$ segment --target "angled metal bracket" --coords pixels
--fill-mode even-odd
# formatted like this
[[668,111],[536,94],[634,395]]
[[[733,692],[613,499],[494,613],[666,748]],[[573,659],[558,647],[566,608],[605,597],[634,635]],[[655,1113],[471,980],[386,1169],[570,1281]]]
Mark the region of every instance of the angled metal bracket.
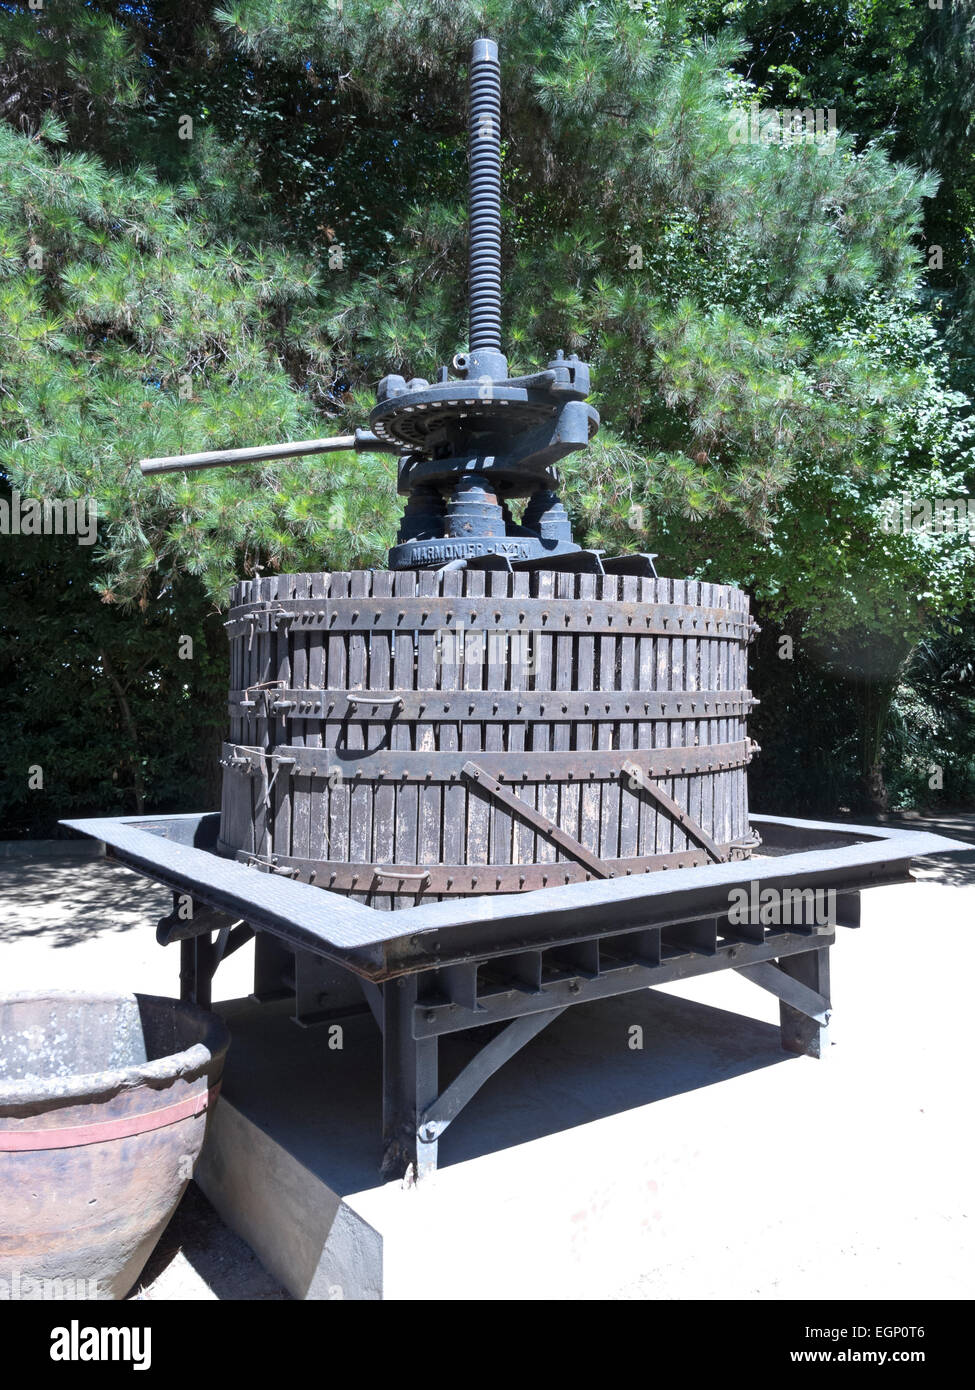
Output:
[[230,926],[224,927],[218,932],[214,947],[214,971],[227,958],[253,938],[255,934],[254,929],[241,918]]
[[473,761],[463,764],[462,775],[524,820],[553,843],[599,878],[613,878],[616,874],[600,858],[548,818],[525,803],[492,775]]
[[657,553],[643,552],[635,552],[603,559],[603,566],[605,573],[612,575],[635,576],[656,579],[658,575],[654,562],[657,557]]
[[628,761],[621,767],[621,776],[628,776],[630,789],[644,791],[652,798],[670,819],[680,827],[691,840],[704,849],[713,862],[720,863],[725,861],[725,857],[713,840],[695,820],[687,813],[652,779],[635,763]]
[[520,1017],[509,1023],[505,1029],[484,1046],[446,1089],[421,1114],[418,1129],[419,1138],[427,1143],[437,1140],[451,1122],[482,1086],[500,1067],[565,1010],[564,1006],[558,1008]]
[[[226,928],[229,919],[224,913],[204,907],[197,908],[195,904],[192,915],[184,918],[180,913],[180,907],[176,904],[172,913],[159,919],[156,930],[156,940],[159,945],[167,946],[177,941],[185,941]],[[173,894],[175,902],[187,895]]]
[[736,968],[737,973],[776,996],[782,1002],[823,1026],[828,1024],[831,1012],[830,1000],[786,973],[779,967],[769,962],[761,962]]

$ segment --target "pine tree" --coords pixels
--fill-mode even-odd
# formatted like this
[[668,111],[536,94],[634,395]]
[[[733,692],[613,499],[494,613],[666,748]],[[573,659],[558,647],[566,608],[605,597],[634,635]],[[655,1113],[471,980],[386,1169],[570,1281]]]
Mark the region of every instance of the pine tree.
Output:
[[499,35],[503,62],[505,344],[514,371],[532,368],[560,345],[592,361],[603,428],[587,457],[573,461],[570,499],[578,526],[594,542],[660,550],[662,569],[748,585],[778,612],[827,610],[834,628],[913,641],[924,624],[968,592],[971,553],[894,544],[877,519],[892,493],[961,485],[969,462],[964,399],[948,389],[943,348],[924,310],[921,207],[937,183],[850,129],[825,137],[752,139],[753,84],[740,73],[745,44],[725,27],[701,34],[701,4],[605,0],[600,5],[458,0],[241,0],[233,9],[151,2],[137,8],[97,2],[79,9],[5,12],[0,47],[0,329],[4,362],[0,414],[4,477],[24,494],[97,497],[101,540],[92,568],[102,598],[152,614],[188,577],[219,606],[235,574],[381,563],[398,513],[392,461],[366,455],[142,481],[138,457],[341,432],[363,421],[382,373],[426,374],[465,345],[465,57],[479,32]]

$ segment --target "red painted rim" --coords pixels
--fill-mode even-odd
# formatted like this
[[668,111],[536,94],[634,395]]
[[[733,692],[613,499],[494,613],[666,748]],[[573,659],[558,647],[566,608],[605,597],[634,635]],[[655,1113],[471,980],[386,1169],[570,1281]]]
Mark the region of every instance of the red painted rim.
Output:
[[157,1130],[202,1113],[215,1101],[220,1089],[219,1082],[206,1091],[202,1091],[182,1101],[150,1111],[82,1125],[42,1130],[0,1130],[0,1152],[32,1152],[81,1146],[125,1138]]

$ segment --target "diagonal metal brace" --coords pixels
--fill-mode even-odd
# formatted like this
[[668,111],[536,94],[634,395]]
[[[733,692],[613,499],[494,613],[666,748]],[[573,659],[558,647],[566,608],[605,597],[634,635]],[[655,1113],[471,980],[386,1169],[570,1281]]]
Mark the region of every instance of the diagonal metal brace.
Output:
[[166,946],[178,941],[183,941],[224,929],[233,921],[225,913],[191,903],[191,916],[181,916],[181,900],[190,896],[173,892],[174,904],[172,913],[158,920],[156,932],[156,939],[159,945]]
[[824,1026],[828,1024],[831,1012],[830,1001],[798,980],[793,978],[771,962],[761,962],[751,965],[736,967],[737,973],[769,992],[794,1009]]
[[634,790],[639,789],[645,792],[652,798],[671,820],[675,822],[685,833],[688,837],[705,850],[711,859],[716,863],[725,862],[725,857],[708,833],[665,792],[635,763],[628,761],[621,767],[621,775],[628,777],[630,788]]
[[613,878],[616,874],[602,860],[569,834],[541,813],[529,806],[489,773],[471,760],[463,764],[462,775],[480,787],[489,795],[504,805],[564,851],[568,855],[586,867],[598,878]]
[[506,1028],[482,1048],[439,1097],[422,1112],[418,1127],[418,1134],[426,1143],[436,1140],[487,1080],[509,1059],[565,1010],[566,1005],[551,1010],[525,1015],[508,1024]]

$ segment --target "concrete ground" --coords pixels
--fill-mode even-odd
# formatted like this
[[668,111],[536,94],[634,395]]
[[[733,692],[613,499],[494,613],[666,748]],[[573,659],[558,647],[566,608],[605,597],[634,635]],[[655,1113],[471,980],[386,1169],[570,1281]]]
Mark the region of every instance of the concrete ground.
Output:
[[[580,1030],[572,1046],[572,1011],[558,1023],[565,1036],[545,1032],[496,1077],[444,1138],[442,1162],[461,1162],[481,1149],[481,1116],[505,1115],[505,1086],[526,1084],[537,1095],[549,1085],[553,1039],[578,1075],[577,1090],[550,1107],[543,1124],[523,1096],[516,1108],[511,1143],[530,1143],[557,1126],[591,1132],[618,1108],[631,1107],[619,1135],[640,1133],[659,1158],[661,1195],[645,1274],[616,1286],[616,1298],[968,1298],[975,1294],[975,1242],[971,1209],[972,1129],[967,1030],[975,952],[975,815],[906,822],[970,841],[971,852],[918,862],[916,885],[874,889],[864,896],[862,930],[841,932],[833,956],[833,1048],[824,1064],[780,1053],[774,1032],[777,1002],[731,971],[660,989],[650,1015],[659,1022],[659,1043],[647,1044],[644,1075],[638,1053],[622,1066],[590,1054]],[[169,894],[117,866],[98,861],[0,862],[0,990],[100,987],[177,994],[178,947],[158,948],[153,925],[171,907]],[[132,1296],[150,1299],[279,1299],[287,1296],[245,1245],[225,1227],[193,1184]],[[215,1000],[239,999],[250,991],[251,947],[228,960],[215,979]]]

